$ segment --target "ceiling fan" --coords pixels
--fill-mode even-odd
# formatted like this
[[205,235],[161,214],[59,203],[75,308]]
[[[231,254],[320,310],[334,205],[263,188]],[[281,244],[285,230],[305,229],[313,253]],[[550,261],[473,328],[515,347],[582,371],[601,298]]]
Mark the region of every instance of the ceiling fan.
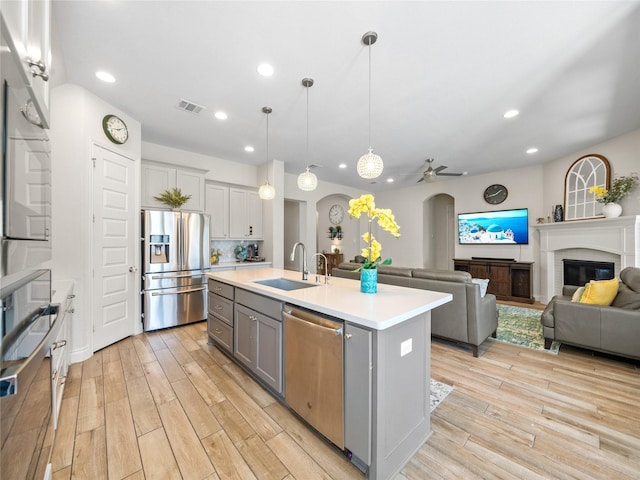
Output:
[[443,165],[433,168],[432,165],[434,158],[430,158],[425,161],[428,166],[427,170],[424,171],[421,177],[417,182],[418,183],[424,181],[430,181],[434,180],[436,176],[461,176],[465,173],[442,173],[442,171],[448,167]]

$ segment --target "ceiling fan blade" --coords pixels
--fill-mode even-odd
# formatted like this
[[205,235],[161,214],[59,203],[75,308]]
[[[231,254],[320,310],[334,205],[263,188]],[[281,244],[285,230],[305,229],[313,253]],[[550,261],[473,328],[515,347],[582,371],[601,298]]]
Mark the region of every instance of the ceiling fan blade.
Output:
[[464,174],[460,173],[439,173],[436,175],[441,176],[461,176]]
[[423,181],[424,180],[424,176],[420,178],[416,183],[419,183]]
[[441,171],[449,167],[445,166],[440,166],[434,169],[434,170],[436,174],[437,174]]

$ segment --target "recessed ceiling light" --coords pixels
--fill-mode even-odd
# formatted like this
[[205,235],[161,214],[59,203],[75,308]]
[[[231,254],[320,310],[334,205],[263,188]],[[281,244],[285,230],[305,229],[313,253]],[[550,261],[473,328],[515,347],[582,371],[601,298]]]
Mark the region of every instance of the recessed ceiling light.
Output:
[[527,155],[528,154],[533,154],[538,152],[538,148],[533,147],[526,150]]
[[274,73],[274,68],[270,65],[265,63],[258,66],[257,70],[260,75],[267,77],[272,76]]
[[95,74],[98,79],[108,83],[113,83],[116,81],[115,77],[111,74],[105,71],[99,71]]
[[519,111],[515,109],[511,109],[504,113],[504,118],[512,118],[517,116],[518,114],[519,116]]
[[387,178],[387,183],[393,183],[394,181],[394,179],[392,178]]
[[215,118],[219,119],[220,120],[226,120],[228,117],[226,113],[222,111],[219,111],[214,114]]
[[347,164],[343,163],[342,162],[339,166],[340,169],[344,169],[347,168]]
[[247,146],[245,146],[244,150],[247,152],[254,152],[254,147],[253,147],[249,145]]

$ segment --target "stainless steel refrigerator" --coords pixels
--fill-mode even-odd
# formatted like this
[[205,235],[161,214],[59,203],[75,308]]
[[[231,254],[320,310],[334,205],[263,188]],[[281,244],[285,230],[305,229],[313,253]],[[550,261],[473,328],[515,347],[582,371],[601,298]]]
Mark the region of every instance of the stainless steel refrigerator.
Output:
[[152,210],[143,210],[141,215],[142,225],[142,256],[144,263],[142,278],[143,291],[142,314],[143,331],[149,331],[207,319],[207,280],[204,273],[210,268],[209,243],[210,217],[206,214]]

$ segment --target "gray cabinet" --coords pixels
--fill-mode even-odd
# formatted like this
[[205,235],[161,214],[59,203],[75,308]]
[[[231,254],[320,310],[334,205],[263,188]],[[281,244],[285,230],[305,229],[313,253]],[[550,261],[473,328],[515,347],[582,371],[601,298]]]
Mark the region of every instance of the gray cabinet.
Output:
[[205,191],[205,212],[211,216],[210,235],[212,239],[229,239],[229,186],[214,184],[206,184]]
[[345,433],[345,447],[356,457],[367,465],[371,463],[371,428],[372,396],[371,384],[373,367],[372,356],[372,331],[347,323],[345,324],[344,365],[345,379],[344,383],[345,395],[344,427]]
[[263,238],[263,233],[262,204],[257,192],[234,188],[229,188],[229,235],[231,239],[256,240]]
[[282,325],[281,321],[273,319],[237,303],[235,307],[234,350],[235,358],[256,374],[267,385],[277,392],[282,394]]
[[233,334],[234,326],[233,309],[234,287],[209,279],[208,284],[208,334],[213,344],[218,345],[229,353],[233,353]]
[[180,168],[166,164],[144,161],[141,167],[142,171],[141,180],[141,206],[144,208],[168,208],[166,205],[155,200],[155,196],[160,195],[163,191],[175,188],[179,188],[183,194],[191,195],[191,199],[186,202],[181,208],[181,210],[203,212],[205,207],[205,171],[192,169]]
[[2,17],[4,24],[1,28],[7,32],[13,45],[12,51],[17,55],[22,66],[22,79],[33,100],[33,105],[40,118],[44,128],[49,128],[50,85],[48,80],[51,73],[50,67],[51,49],[51,0],[25,0],[21,1],[2,1]]
[[278,393],[282,394],[282,324],[281,319],[282,303],[240,289],[236,289],[236,301],[234,309],[234,357],[259,377],[265,384]]

